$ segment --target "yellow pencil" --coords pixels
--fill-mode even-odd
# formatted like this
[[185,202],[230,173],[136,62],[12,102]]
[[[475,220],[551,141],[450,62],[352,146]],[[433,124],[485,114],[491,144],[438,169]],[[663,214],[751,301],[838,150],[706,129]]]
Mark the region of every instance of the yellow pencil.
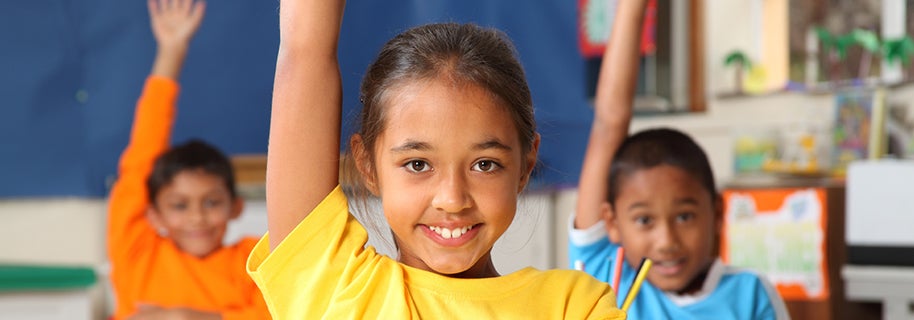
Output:
[[637,274],[625,298],[622,308],[623,311],[626,312],[632,303],[635,297],[638,293],[643,282],[648,272],[652,265],[652,260],[647,258],[643,258],[638,270]]

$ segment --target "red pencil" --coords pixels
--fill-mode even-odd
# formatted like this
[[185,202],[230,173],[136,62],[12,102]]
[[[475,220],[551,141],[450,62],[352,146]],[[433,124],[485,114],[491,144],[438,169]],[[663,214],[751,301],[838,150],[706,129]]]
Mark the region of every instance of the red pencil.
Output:
[[618,293],[623,264],[622,263],[624,260],[624,252],[623,247],[619,246],[616,251],[615,259],[613,262],[612,277],[611,275],[612,287],[615,291],[618,296]]

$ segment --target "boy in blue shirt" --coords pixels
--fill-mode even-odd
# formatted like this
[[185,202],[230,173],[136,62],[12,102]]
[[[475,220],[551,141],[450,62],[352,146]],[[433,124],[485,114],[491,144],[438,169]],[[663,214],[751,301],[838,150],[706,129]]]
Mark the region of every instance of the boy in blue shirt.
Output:
[[690,137],[673,129],[651,129],[626,138],[631,117],[639,54],[638,41],[647,0],[620,0],[610,40],[603,58],[595,104],[595,115],[580,178],[576,211],[570,223],[569,254],[573,266],[614,285],[620,305],[628,293],[641,258],[650,258],[654,263],[628,312],[628,319],[789,319],[784,303],[772,285],[757,274],[724,265],[716,256],[715,248],[722,221],[723,206],[705,153]]

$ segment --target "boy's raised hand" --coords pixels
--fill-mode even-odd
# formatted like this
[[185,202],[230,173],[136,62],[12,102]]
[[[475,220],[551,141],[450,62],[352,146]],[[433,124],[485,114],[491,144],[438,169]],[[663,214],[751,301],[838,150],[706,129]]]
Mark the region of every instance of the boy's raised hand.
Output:
[[182,47],[186,48],[199,27],[205,11],[205,3],[202,1],[188,0],[149,0],[148,3],[151,25],[153,34],[157,42],[160,47]]
[[152,32],[157,43],[157,50],[156,59],[153,65],[152,74],[177,80],[184,62],[189,44],[199,27],[205,13],[205,2],[198,0],[148,0],[148,5]]

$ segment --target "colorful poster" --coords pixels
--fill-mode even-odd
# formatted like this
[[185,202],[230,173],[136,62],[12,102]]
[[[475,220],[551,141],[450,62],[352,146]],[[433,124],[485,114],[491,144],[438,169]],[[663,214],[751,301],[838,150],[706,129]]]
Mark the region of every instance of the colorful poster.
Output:
[[[607,42],[610,36],[617,8],[620,0],[579,0],[579,23],[578,27],[580,51],[584,57],[592,58],[602,56]],[[654,53],[656,49],[656,24],[657,0],[649,0],[647,7],[642,32],[640,47],[642,54],[649,55]]]
[[869,158],[872,152],[880,154],[884,151],[880,147],[885,141],[882,123],[884,122],[884,92],[869,90],[838,91],[835,95],[835,120],[833,128],[833,139],[834,145],[833,160],[835,172],[840,175],[844,174],[847,166],[851,161]]
[[784,300],[824,300],[829,298],[829,286],[827,274],[826,237],[826,225],[827,209],[824,189],[757,189],[753,190],[726,190],[723,194],[726,207],[721,245],[721,258],[732,266],[747,268],[763,274],[776,286]]

